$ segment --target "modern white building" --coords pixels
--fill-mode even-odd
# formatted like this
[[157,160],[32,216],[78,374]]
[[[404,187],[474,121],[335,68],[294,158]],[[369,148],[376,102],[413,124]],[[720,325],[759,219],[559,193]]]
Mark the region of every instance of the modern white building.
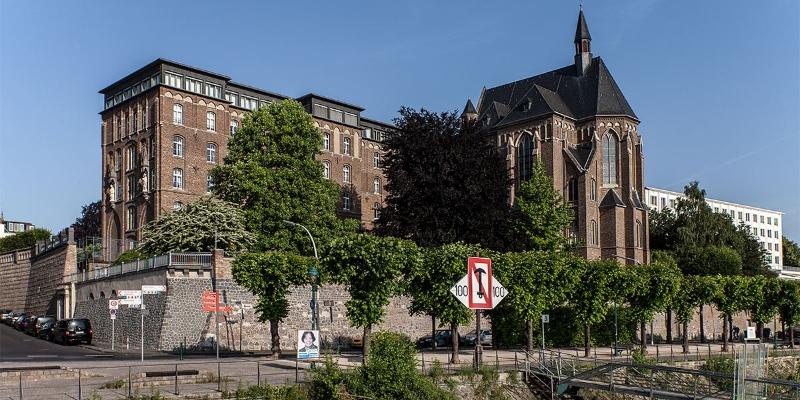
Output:
[[[773,270],[779,273],[782,271],[782,212],[745,205],[714,199],[706,198],[706,202],[714,212],[728,214],[736,225],[743,223],[749,227],[754,237],[760,242],[762,247],[767,250],[769,262]],[[684,193],[649,187],[645,187],[646,204],[652,209],[660,211],[666,208],[675,209],[678,198],[683,197]]]

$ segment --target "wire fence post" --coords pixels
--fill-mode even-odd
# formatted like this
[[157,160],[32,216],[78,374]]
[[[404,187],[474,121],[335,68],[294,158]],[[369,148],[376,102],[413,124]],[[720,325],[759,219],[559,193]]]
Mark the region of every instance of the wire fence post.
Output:
[[296,377],[296,382],[294,383],[299,383],[299,361],[296,357],[295,369]]
[[260,362],[258,361],[256,361],[257,367],[257,385],[260,386]]
[[23,379],[22,374],[23,376],[23,371],[20,370],[19,373],[19,396],[20,400],[24,399],[23,398]]
[[78,398],[79,400],[82,399],[82,393],[81,376],[81,371],[82,370],[78,369]]
[[217,391],[221,392],[221,374],[220,363],[221,362],[217,361],[217,380],[218,386]]
[[129,366],[128,369],[128,397],[131,398],[132,396],[132,390],[131,371],[131,366]]

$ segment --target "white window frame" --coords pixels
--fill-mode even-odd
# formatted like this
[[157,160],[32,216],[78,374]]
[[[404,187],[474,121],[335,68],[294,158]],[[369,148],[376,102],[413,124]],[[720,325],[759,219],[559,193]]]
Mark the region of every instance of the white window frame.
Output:
[[343,146],[342,153],[346,155],[351,155],[351,141],[350,137],[344,137],[343,140]]
[[173,189],[183,189],[184,187],[183,174],[183,170],[179,168],[175,168],[174,170],[173,168],[173,178],[172,185]]
[[235,135],[238,130],[238,121],[233,119],[231,119],[230,126],[230,132],[232,136]]
[[324,161],[323,164],[323,177],[326,179],[330,179],[330,162],[326,161]]
[[331,149],[331,136],[329,132],[325,132],[323,135],[323,150],[328,151],[332,150]]
[[348,184],[352,183],[351,169],[351,165],[344,165],[343,168],[343,182]]
[[209,131],[216,131],[216,115],[215,113],[211,111],[207,111],[207,124],[206,129]]
[[183,108],[181,104],[175,103],[173,106],[173,123],[181,125],[183,125]]
[[179,135],[174,135],[173,140],[172,154],[174,157],[183,158],[184,156],[184,139],[183,137]]
[[375,177],[373,181],[373,188],[374,194],[381,194],[382,192],[382,188],[381,181],[380,177]]
[[216,143],[210,142],[211,143],[207,143],[207,162],[212,164],[216,164],[217,162],[217,147]]

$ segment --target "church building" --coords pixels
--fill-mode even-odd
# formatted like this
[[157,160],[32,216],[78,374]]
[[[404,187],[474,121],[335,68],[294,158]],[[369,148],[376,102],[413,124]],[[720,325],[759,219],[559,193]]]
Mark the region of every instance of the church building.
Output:
[[643,150],[638,118],[616,83],[603,59],[591,54],[591,36],[582,9],[579,14],[574,41],[574,63],[558,69],[494,87],[482,89],[476,108],[469,99],[464,110],[463,117],[480,121],[487,133],[495,137],[498,145],[506,154],[507,163],[513,177],[512,198],[520,182],[530,178],[534,162],[541,161],[553,180],[554,187],[573,208],[575,217],[568,234],[575,240],[579,254],[589,259],[615,259],[623,263],[649,263],[647,208],[641,199],[644,192]]

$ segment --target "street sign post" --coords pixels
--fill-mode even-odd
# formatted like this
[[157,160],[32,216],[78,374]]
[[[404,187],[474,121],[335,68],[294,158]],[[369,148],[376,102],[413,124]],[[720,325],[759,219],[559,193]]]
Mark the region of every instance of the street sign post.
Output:
[[114,351],[115,345],[115,321],[117,312],[117,308],[112,308],[112,301],[115,302],[116,307],[118,307],[117,301],[115,300],[110,300],[109,303],[109,307],[110,317],[112,324],[112,337],[111,350]]
[[482,360],[482,347],[480,339],[481,334],[480,319],[480,310],[488,310],[492,309],[506,296],[507,292],[500,282],[493,278],[491,267],[491,258],[469,257],[467,261],[467,274],[460,279],[451,289],[451,293],[468,308],[476,311],[476,331],[477,339],[475,345],[475,368],[479,370]]
[[544,351],[545,345],[545,324],[549,323],[549,314],[542,314],[541,318],[542,332],[542,348]]
[[137,307],[141,305],[141,294],[142,296],[141,290],[120,290],[118,293],[119,300],[119,304]]
[[142,285],[141,290],[143,295],[146,294],[158,294],[167,290],[165,285]]

